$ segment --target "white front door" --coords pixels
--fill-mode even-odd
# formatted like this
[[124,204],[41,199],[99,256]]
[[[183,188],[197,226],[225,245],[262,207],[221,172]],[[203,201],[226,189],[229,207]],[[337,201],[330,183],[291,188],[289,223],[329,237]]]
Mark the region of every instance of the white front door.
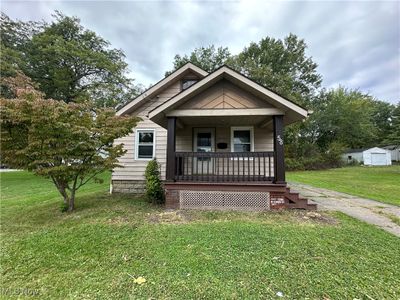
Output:
[[[215,128],[194,128],[193,131],[194,138],[193,139],[193,152],[215,152]],[[199,158],[194,158],[193,163],[193,174],[213,174],[214,165],[213,163],[214,159],[209,157],[197,157]]]

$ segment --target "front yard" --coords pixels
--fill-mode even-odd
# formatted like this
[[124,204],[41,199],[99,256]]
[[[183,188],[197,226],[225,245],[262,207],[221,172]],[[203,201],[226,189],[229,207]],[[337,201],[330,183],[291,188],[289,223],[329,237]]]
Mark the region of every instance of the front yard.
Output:
[[[104,184],[90,184],[78,195],[76,212],[68,214],[59,212],[61,200],[50,183],[24,172],[1,173],[1,292],[3,297],[17,297],[29,292],[41,299],[91,298],[176,299],[227,299],[292,298],[331,299],[400,299],[400,239],[374,227],[337,213],[320,215],[301,212],[264,213],[204,212],[166,212],[143,201],[126,196],[108,196],[108,175]],[[147,281],[141,284],[134,281],[140,276]]]
[[365,166],[340,168],[320,171],[309,171],[287,172],[287,180],[290,182],[296,182],[346,193],[353,195],[371,199],[386,203],[400,206],[400,165],[394,165],[385,167],[371,167]]

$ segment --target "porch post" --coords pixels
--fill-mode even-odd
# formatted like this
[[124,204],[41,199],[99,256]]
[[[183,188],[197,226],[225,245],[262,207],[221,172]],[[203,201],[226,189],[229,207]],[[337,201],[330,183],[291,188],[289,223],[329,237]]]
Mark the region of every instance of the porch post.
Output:
[[169,181],[174,181],[175,175],[175,162],[176,140],[176,117],[168,117],[167,120],[168,120],[167,127],[167,155],[166,176],[166,180]]
[[283,115],[274,115],[273,118],[274,141],[274,178],[275,176],[274,183],[285,183],[285,175],[284,152],[284,146],[283,135],[284,131],[283,120]]

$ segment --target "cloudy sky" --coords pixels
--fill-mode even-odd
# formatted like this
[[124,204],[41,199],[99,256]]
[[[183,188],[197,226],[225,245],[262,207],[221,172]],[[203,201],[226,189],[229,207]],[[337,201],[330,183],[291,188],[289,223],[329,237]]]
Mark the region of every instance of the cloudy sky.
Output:
[[59,10],[68,15],[78,16],[84,26],[96,32],[111,42],[114,47],[124,49],[133,77],[146,86],[161,79],[166,71],[171,69],[174,55],[188,53],[197,47],[210,45],[227,46],[234,55],[239,52],[252,41],[258,41],[265,36],[283,38],[291,32],[304,39],[309,47],[308,52],[319,65],[318,70],[323,76],[323,86],[328,88],[342,85],[367,92],[382,100],[397,103],[400,99],[400,1],[355,1],[351,2],[339,1],[227,1],[220,2],[206,1],[74,1],[7,1],[1,0],[1,10],[14,19],[27,20],[51,20],[51,15],[54,10]]

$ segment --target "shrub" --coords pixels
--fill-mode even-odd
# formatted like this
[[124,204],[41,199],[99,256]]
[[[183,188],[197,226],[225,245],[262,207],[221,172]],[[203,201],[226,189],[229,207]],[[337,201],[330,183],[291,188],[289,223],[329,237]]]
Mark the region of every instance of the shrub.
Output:
[[160,204],[164,203],[164,191],[162,183],[160,176],[160,165],[156,159],[154,159],[148,162],[145,173],[146,183],[146,196],[148,201],[155,204]]
[[[325,152],[316,152],[315,149],[306,156],[290,157],[286,158],[286,168],[288,171],[303,170],[317,170],[324,169],[341,167],[343,164],[341,157],[341,155],[343,152],[343,145],[339,144],[333,142]],[[311,149],[313,147],[308,147]]]
[[329,146],[327,150],[322,154],[322,157],[327,166],[331,168],[340,167],[344,164],[341,157],[343,153],[345,148],[342,144],[336,142],[332,142]]
[[290,171],[299,170],[305,170],[303,162],[301,158],[297,159],[293,158],[286,158],[285,162],[286,170]]
[[347,166],[360,166],[362,163],[354,159],[350,159],[352,160],[348,160],[346,163]]

